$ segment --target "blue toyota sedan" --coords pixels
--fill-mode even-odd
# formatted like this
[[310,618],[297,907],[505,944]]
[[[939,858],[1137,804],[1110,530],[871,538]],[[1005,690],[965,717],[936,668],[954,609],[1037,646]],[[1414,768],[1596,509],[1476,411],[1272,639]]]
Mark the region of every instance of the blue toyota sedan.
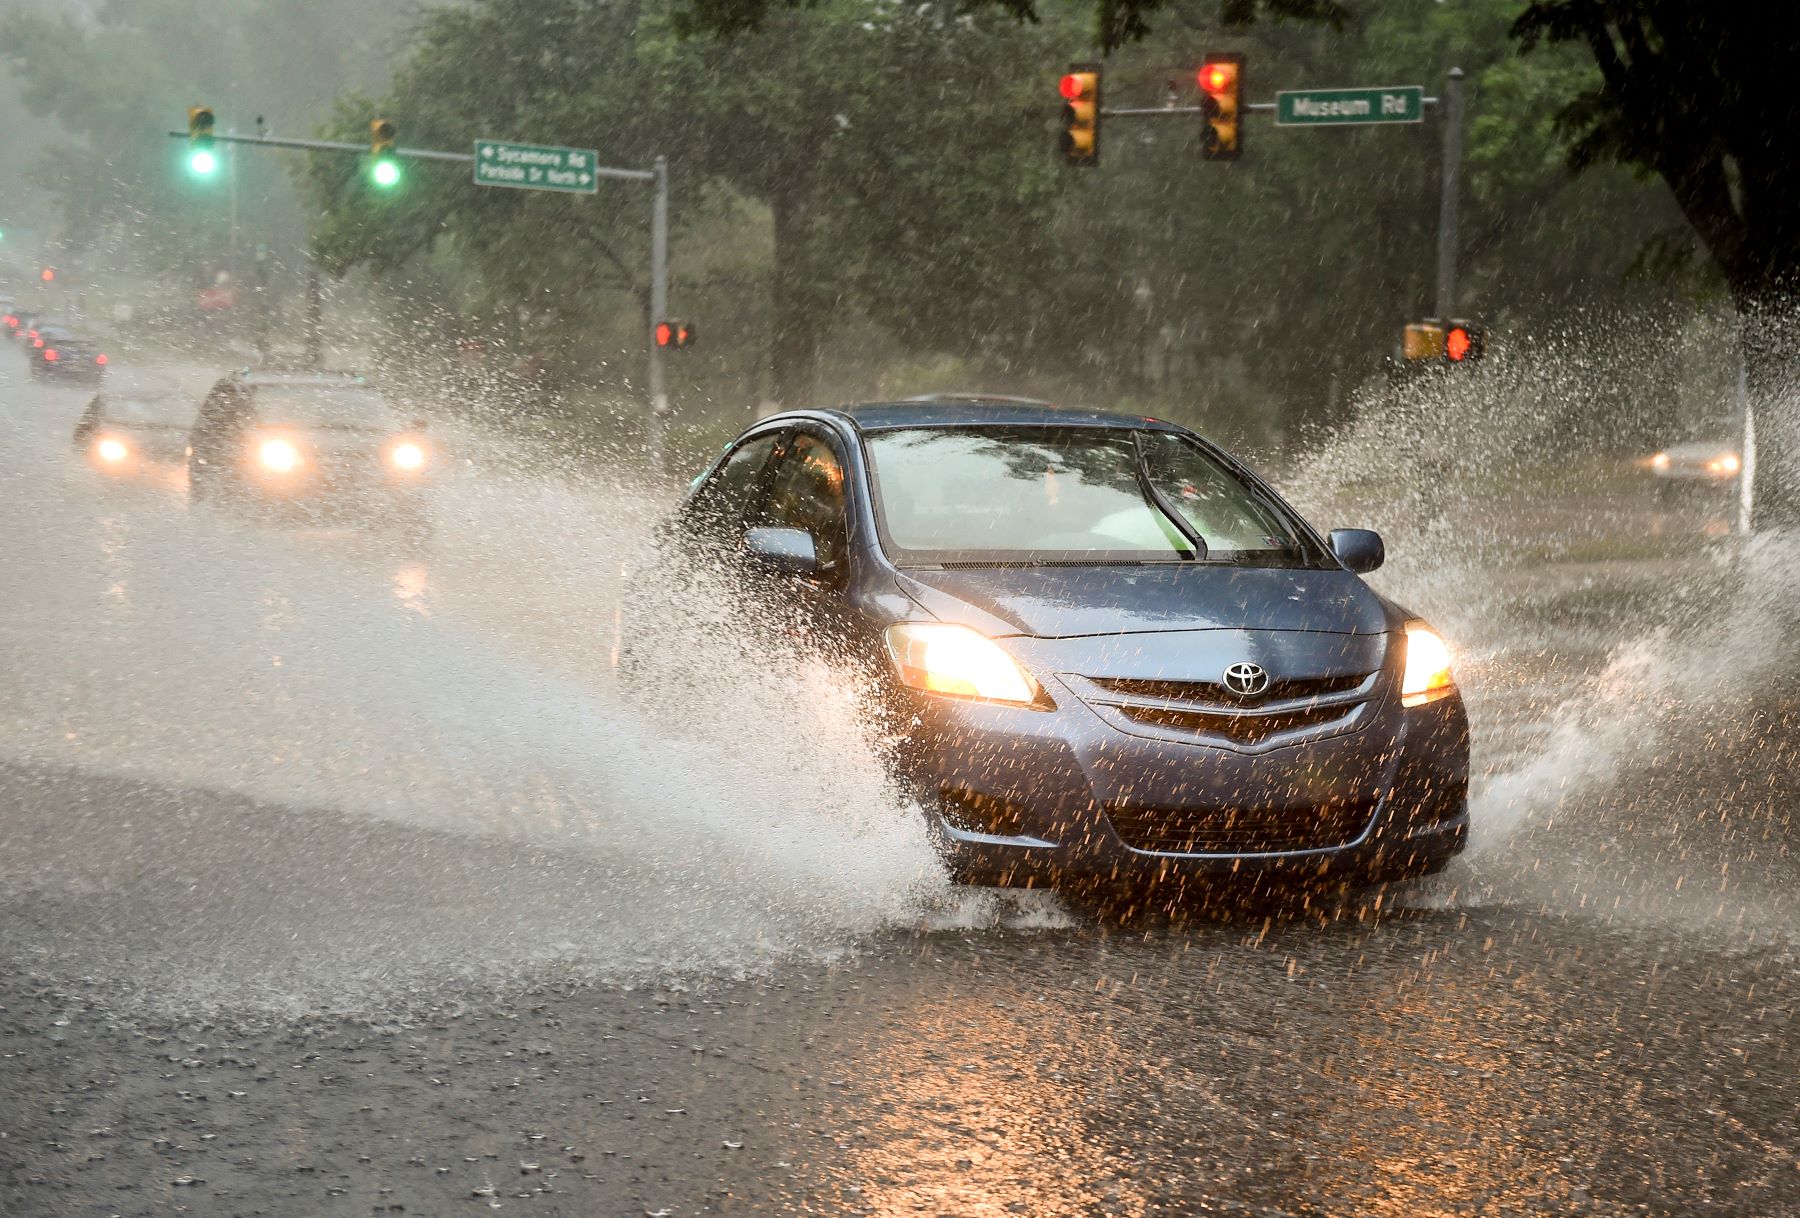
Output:
[[951,873],[972,884],[1141,886],[1213,875],[1388,880],[1440,870],[1467,840],[1469,729],[1446,643],[1423,621],[1374,592],[1361,577],[1384,561],[1378,535],[1344,528],[1322,537],[1265,483],[1226,452],[1171,422],[1004,399],[945,397],[780,414],[754,425],[695,481],[672,525],[686,552],[696,545],[733,563],[747,616],[797,615],[893,715],[895,771],[921,804]]

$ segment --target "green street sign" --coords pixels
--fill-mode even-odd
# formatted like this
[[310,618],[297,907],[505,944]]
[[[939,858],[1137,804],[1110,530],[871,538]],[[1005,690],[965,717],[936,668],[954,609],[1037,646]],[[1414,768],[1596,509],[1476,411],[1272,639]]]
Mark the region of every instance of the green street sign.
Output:
[[474,144],[474,181],[477,185],[591,194],[597,191],[597,150],[527,144],[493,140],[476,140]]
[[1420,123],[1423,115],[1423,88],[1419,86],[1396,86],[1392,87],[1282,91],[1276,94],[1276,124],[1300,126],[1390,123]]

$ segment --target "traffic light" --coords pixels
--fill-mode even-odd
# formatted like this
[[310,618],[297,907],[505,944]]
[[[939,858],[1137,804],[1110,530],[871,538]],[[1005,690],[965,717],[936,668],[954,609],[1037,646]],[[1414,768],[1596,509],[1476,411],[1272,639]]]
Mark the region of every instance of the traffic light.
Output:
[[377,118],[370,121],[371,158],[370,173],[372,181],[379,187],[390,188],[398,184],[401,178],[400,166],[394,150],[397,132],[394,122],[384,118]]
[[210,177],[217,171],[219,163],[214,147],[214,112],[210,106],[199,105],[188,107],[189,144],[188,169],[197,177]]
[[657,323],[654,332],[654,339],[658,348],[665,348],[686,349],[695,339],[695,328],[692,323],[682,320],[665,320]]
[[1446,323],[1434,317],[1404,326],[1401,353],[1404,360],[1411,365],[1471,366],[1480,363],[1485,353],[1486,337],[1484,328],[1479,324],[1463,319],[1453,319]]
[[56,271],[54,267],[45,266],[42,270],[40,274],[41,281],[47,283],[54,282],[56,278]]
[[1462,319],[1454,319],[1445,331],[1443,353],[1447,362],[1454,365],[1472,366],[1481,362],[1485,352],[1485,330],[1477,324]]
[[1100,144],[1100,65],[1095,63],[1076,63],[1059,80],[1059,93],[1063,100],[1061,111],[1062,129],[1058,144],[1067,164],[1079,167],[1092,167],[1098,163]]
[[1202,157],[1207,160],[1235,160],[1241,155],[1242,141],[1241,114],[1245,56],[1240,53],[1219,53],[1206,55],[1197,75],[1202,92],[1203,129],[1202,134]]

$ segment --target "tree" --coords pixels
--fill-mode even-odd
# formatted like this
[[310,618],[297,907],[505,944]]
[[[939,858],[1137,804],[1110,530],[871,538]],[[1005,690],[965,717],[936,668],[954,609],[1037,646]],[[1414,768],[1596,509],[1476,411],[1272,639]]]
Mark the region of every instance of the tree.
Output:
[[[70,139],[37,155],[35,177],[61,201],[63,242],[69,250],[105,252],[114,263],[137,261],[149,270],[223,260],[229,215],[224,175],[202,186],[180,171],[181,146],[166,134],[183,126],[186,106],[203,102],[217,108],[219,130],[251,131],[259,114],[278,132],[293,133],[314,122],[320,99],[349,86],[377,87],[386,77],[385,41],[395,28],[393,15],[355,0],[248,0],[225,7],[196,0],[106,0],[82,16],[50,16],[23,6],[0,12],[0,57],[17,77],[23,102],[35,113],[55,118]],[[306,224],[277,164],[265,152],[227,161],[226,173],[236,173],[244,247],[266,243],[278,252],[296,250],[305,240]]]
[[1512,27],[1522,49],[1569,42],[1586,48],[1599,70],[1599,81],[1567,100],[1558,117],[1575,139],[1568,163],[1576,171],[1611,160],[1660,175],[1727,282],[1740,318],[1743,349],[1757,419],[1756,514],[1758,524],[1800,528],[1800,410],[1795,400],[1800,363],[1800,317],[1796,311],[1800,272],[1800,94],[1785,77],[1800,39],[1800,11],[1788,4],[1730,5],[1703,0],[1541,0],[1528,6]]
[[[1041,101],[1018,70],[1050,54],[1037,35],[997,15],[959,16],[949,5],[870,6],[845,0],[778,17],[761,33],[728,43],[680,38],[659,9],[590,0],[482,0],[429,10],[391,93],[378,103],[347,98],[331,133],[348,139],[375,109],[406,116],[407,141],[441,147],[467,146],[472,115],[488,134],[601,148],[608,164],[644,165],[659,151],[671,157],[680,250],[723,221],[705,206],[709,187],[766,207],[773,246],[767,286],[769,396],[786,406],[811,403],[825,334],[849,309],[888,322],[910,341],[974,346],[994,328],[972,322],[1004,315],[999,306],[1041,273],[1041,261],[1019,257],[1054,203],[1049,162],[1016,137],[1021,124],[1041,119]],[[510,304],[544,303],[548,264],[592,266],[555,300],[556,312],[573,327],[599,328],[623,289],[643,302],[642,212],[588,200],[467,187],[466,175],[415,173],[405,193],[377,200],[344,164],[319,158],[307,172],[322,217],[315,229],[318,250],[334,271],[362,265],[390,272],[445,244],[481,268],[485,289]]]

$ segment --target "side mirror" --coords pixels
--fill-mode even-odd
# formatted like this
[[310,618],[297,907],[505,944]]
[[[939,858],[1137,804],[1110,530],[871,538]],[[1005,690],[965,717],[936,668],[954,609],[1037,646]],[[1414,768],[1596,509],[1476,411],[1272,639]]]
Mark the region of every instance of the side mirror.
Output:
[[1333,554],[1346,569],[1358,574],[1371,572],[1382,566],[1385,559],[1385,546],[1379,534],[1373,530],[1361,529],[1334,529],[1329,535],[1329,545]]
[[822,571],[813,537],[805,530],[786,527],[753,527],[746,532],[744,548],[752,560],[767,570],[781,574],[799,576],[816,576]]

